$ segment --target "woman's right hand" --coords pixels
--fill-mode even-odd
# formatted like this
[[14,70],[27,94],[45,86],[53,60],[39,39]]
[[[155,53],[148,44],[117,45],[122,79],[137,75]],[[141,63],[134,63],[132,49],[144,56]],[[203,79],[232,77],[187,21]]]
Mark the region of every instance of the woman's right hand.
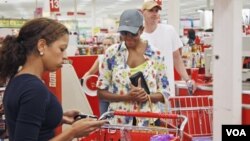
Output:
[[136,90],[131,90],[129,95],[127,96],[130,96],[131,101],[144,102],[148,100],[147,94],[143,88],[138,88],[138,86]]
[[98,120],[89,118],[85,118],[85,119],[78,120],[72,124],[72,127],[75,137],[78,138],[85,136],[87,136],[92,132],[98,129],[103,125],[109,121],[105,120]]
[[141,78],[139,78],[138,83],[138,87],[135,86],[131,84],[131,89],[128,95],[130,97],[131,101],[144,102],[148,100],[147,94],[145,90],[141,87]]

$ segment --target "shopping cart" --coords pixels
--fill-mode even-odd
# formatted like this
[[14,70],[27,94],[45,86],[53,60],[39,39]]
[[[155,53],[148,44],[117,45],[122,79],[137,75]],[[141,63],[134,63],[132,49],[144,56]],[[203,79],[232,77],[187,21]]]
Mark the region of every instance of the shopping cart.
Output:
[[[212,113],[213,115],[212,108],[212,96],[210,95],[208,96],[177,96],[169,98],[170,106],[170,111],[168,111],[172,114],[177,114],[187,116],[188,120],[187,124],[184,129],[183,138],[184,141],[211,141],[212,139]],[[178,127],[179,125],[178,120],[177,122],[173,121],[173,125]]]
[[144,127],[125,125],[114,125],[108,124],[104,125],[101,129],[95,132],[94,132],[87,137],[85,137],[78,140],[83,141],[149,141],[156,137],[163,138],[165,137],[164,141],[165,141],[167,137],[169,140],[174,141],[180,141],[182,140],[183,132],[184,127],[187,122],[187,118],[185,116],[174,114],[159,113],[147,112],[130,112],[118,111],[115,111],[111,112],[107,112],[103,114],[100,118],[100,119],[104,119],[108,118],[115,116],[127,116],[138,117],[155,118],[166,119],[177,120],[181,121],[181,123],[179,127],[169,126],[164,127],[158,126],[152,126]]

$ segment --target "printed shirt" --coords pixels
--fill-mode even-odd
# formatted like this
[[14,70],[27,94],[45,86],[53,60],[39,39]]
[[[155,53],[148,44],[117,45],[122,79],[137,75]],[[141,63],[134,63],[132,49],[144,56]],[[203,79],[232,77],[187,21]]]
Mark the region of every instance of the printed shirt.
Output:
[[[124,95],[128,94],[130,90],[130,86],[131,82],[129,78],[131,76],[131,72],[130,68],[127,63],[128,55],[128,51],[126,47],[124,41],[120,44],[114,45],[107,49],[104,56],[103,62],[101,62],[101,67],[99,71],[99,75],[97,83],[97,87],[100,89],[104,89],[114,94],[120,95]],[[169,84],[167,76],[166,66],[164,64],[164,58],[161,54],[160,51],[148,44],[145,51],[144,56],[146,60],[147,64],[142,72],[148,85],[151,94],[158,92],[164,95],[165,100],[169,97]],[[149,102],[139,104],[136,102],[127,102],[122,101],[118,102],[110,102],[109,110],[114,111],[114,110],[133,111],[137,111],[146,112],[151,110],[149,106]],[[112,123],[117,124],[132,124],[133,117],[122,117],[116,116],[112,121]],[[146,126],[149,124],[149,120],[145,118],[139,118],[138,122],[138,126]],[[152,112],[161,112],[160,107],[160,102],[156,103],[152,103]]]

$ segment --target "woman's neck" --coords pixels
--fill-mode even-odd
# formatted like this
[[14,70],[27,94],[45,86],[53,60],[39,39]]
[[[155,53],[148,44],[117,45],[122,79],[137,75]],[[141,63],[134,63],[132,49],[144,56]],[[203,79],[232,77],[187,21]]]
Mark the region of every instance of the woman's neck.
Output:
[[127,49],[130,51],[137,52],[141,52],[141,51],[144,47],[144,42],[141,38],[136,45],[136,47],[132,47]]
[[40,64],[42,64],[40,59],[31,57],[32,58],[28,57],[26,62],[20,69],[17,74],[17,75],[24,74],[30,74],[35,76],[39,78],[40,79],[41,79],[43,72],[43,66]]

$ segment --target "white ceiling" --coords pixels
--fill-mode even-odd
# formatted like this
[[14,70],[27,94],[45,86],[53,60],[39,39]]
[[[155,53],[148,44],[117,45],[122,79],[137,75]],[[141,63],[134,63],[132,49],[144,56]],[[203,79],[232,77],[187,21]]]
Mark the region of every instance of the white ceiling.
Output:
[[[119,17],[122,11],[129,8],[140,8],[144,0],[90,0],[60,0],[60,12],[63,16],[70,11],[74,12],[75,8],[75,1],[76,1],[76,8],[78,12],[84,12],[87,14],[84,16],[79,17],[85,19],[90,19],[92,16],[92,12],[95,7],[96,14],[95,18],[115,17]],[[42,7],[44,12],[49,11],[49,0],[0,0],[0,17],[9,18],[23,18],[25,19],[34,17],[34,10],[38,7]],[[181,18],[198,18],[199,16],[198,9],[205,9],[213,7],[213,0],[180,0],[180,12]],[[166,9],[167,5],[167,0],[163,0],[163,9],[161,13],[163,20],[167,15]],[[244,7],[250,8],[250,0],[244,0]],[[93,1],[95,1],[95,6],[93,6]]]

